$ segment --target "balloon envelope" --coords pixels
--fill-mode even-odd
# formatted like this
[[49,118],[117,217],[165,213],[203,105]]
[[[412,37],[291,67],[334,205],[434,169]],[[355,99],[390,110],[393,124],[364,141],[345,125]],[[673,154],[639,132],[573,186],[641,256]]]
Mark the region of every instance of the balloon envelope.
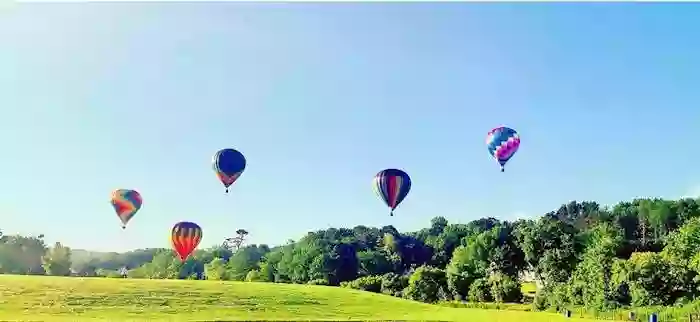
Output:
[[200,226],[195,223],[189,222],[180,222],[175,224],[171,232],[171,242],[173,248],[183,262],[189,257],[199,244],[202,238],[202,230]]
[[137,191],[128,189],[118,189],[112,192],[111,203],[117,215],[122,223],[122,228],[125,228],[128,222],[129,222],[142,206],[142,197]]
[[213,156],[213,168],[222,184],[228,189],[240,176],[245,169],[246,165],[246,160],[242,153],[234,149],[222,149]]
[[376,174],[373,180],[373,187],[375,192],[385,203],[392,211],[393,216],[393,211],[405,198],[409,192],[411,187],[411,180],[407,173],[401,170],[395,169],[385,169]]
[[514,129],[502,126],[493,129],[487,133],[486,143],[488,150],[492,157],[498,161],[503,171],[505,165],[518,150],[520,143],[520,136]]

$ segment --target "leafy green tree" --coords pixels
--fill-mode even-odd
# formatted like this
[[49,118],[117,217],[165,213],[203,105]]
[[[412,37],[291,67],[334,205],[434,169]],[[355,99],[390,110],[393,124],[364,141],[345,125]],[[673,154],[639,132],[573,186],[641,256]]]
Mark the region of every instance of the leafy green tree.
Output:
[[670,263],[657,253],[645,252],[643,253],[634,253],[627,262],[627,270],[628,274],[627,279],[632,302],[634,306],[668,305],[673,303],[672,293],[676,286],[670,272]]
[[480,278],[475,280],[469,287],[468,293],[468,297],[469,301],[474,302],[492,302],[493,298],[492,293],[490,288],[490,284],[487,278]]
[[381,292],[382,280],[382,276],[364,276],[351,281],[341,283],[341,286],[355,289],[377,293]]
[[42,235],[36,237],[32,237],[16,235],[3,235],[0,247],[0,269],[2,273],[13,274],[43,275],[45,272],[42,264],[42,257],[45,255],[47,248]]
[[700,217],[696,217],[691,219],[677,231],[670,235],[668,239],[665,247],[662,253],[669,260],[683,266],[688,267],[695,256],[700,255]]
[[521,285],[518,280],[506,274],[498,272],[491,275],[488,281],[492,297],[494,301],[502,303],[506,302],[511,303],[516,303],[520,302],[523,296],[521,289]]
[[229,258],[227,266],[228,276],[231,280],[243,281],[250,271],[259,269],[259,263],[270,250],[267,246],[263,245],[259,247],[256,245],[250,245],[239,249]]
[[524,254],[524,258],[529,267],[543,284],[564,283],[568,280],[577,263],[577,256],[582,246],[578,242],[576,237],[578,232],[574,226],[563,221],[546,216],[537,221],[519,225],[517,233],[520,247]]
[[382,293],[399,297],[403,297],[403,292],[408,286],[409,279],[408,276],[395,274],[396,273],[388,273],[382,276],[381,289]]
[[256,269],[255,269],[248,272],[245,279],[246,282],[256,282],[260,281],[260,271]]
[[447,290],[447,286],[444,271],[436,268],[425,266],[421,266],[413,273],[409,279],[409,283],[404,294],[407,298],[418,301],[429,303],[434,303],[443,300],[447,300],[450,298]]
[[42,265],[47,275],[60,276],[69,276],[71,273],[71,252],[70,248],[63,246],[60,242],[56,242],[52,248],[48,250],[46,254],[42,258]]
[[475,259],[475,255],[471,248],[460,246],[454,251],[452,259],[446,270],[446,274],[448,289],[454,297],[465,299],[468,295],[472,284],[476,280],[485,277],[485,270],[478,258]]
[[[465,223],[450,223],[443,217],[434,217],[425,228],[410,232],[401,232],[392,226],[374,227],[332,228],[310,232],[298,240],[273,248],[263,245],[243,245],[247,232],[239,230],[236,237],[225,244],[197,250],[183,263],[168,249],[141,249],[123,253],[90,251],[53,246],[48,252],[42,236],[0,235],[0,274],[44,274],[65,275],[70,265],[74,275],[120,277],[120,269],[127,268],[129,278],[178,279],[208,279],[297,283],[320,285],[355,285],[359,288],[429,302],[452,298],[504,302],[518,301],[520,297],[518,276],[534,274],[543,284],[534,300],[535,307],[556,309],[572,305],[581,305],[594,310],[608,309],[616,306],[666,304],[688,301],[700,297],[700,205],[697,199],[664,200],[647,198],[621,202],[611,207],[603,207],[592,201],[569,202],[535,220],[519,220],[513,223],[487,217]],[[62,249],[69,250],[70,256],[61,255]]]
[[667,243],[661,254],[665,260],[669,263],[670,269],[669,273],[678,285],[672,296],[674,298],[680,297],[691,298],[697,297],[700,293],[700,217],[693,217],[686,222],[679,230],[672,233],[668,238]]
[[390,272],[394,272],[397,268],[392,261],[388,254],[387,254],[381,250],[367,250],[356,253],[359,264],[359,270],[358,274],[361,276],[368,276],[374,274],[385,274]]
[[616,291],[612,286],[611,282],[613,271],[613,265],[616,258],[616,252],[621,246],[623,241],[620,232],[622,230],[612,224],[602,223],[591,230],[590,238],[587,240],[588,244],[583,255],[583,260],[578,264],[576,269],[570,282],[569,297],[576,304],[582,304],[589,308],[602,309],[618,306],[621,303],[615,303],[616,295]]
[[212,280],[230,280],[229,272],[226,265],[227,264],[225,260],[221,258],[215,258],[210,262],[205,265],[205,275],[207,279]]

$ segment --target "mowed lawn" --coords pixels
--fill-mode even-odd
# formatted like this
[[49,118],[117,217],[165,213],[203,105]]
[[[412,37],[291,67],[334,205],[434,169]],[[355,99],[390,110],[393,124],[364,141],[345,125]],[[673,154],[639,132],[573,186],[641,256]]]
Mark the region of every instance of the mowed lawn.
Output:
[[97,278],[65,278],[57,277],[0,275],[0,320],[49,321],[138,321],[249,320],[383,320],[500,321],[535,322],[540,321],[593,321],[581,319],[568,319],[556,314],[440,307],[377,294],[333,287],[260,283],[202,281],[117,279]]

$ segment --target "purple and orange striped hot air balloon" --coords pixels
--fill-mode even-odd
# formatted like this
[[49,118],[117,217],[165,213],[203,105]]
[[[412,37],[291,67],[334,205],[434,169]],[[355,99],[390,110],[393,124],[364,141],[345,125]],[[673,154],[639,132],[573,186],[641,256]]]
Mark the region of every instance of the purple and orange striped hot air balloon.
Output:
[[489,152],[499,163],[501,168],[501,172],[504,172],[504,166],[518,150],[520,143],[520,135],[514,130],[505,126],[501,126],[493,129],[487,133],[486,143]]
[[411,180],[407,173],[401,170],[395,169],[385,169],[376,174],[373,180],[373,187],[375,191],[391,210],[390,216],[393,216],[393,213],[396,208],[405,198],[409,192],[411,187]]
[[138,212],[142,205],[142,198],[138,191],[127,189],[118,189],[112,192],[111,203],[122,224],[122,228],[125,229],[127,224],[134,216]]

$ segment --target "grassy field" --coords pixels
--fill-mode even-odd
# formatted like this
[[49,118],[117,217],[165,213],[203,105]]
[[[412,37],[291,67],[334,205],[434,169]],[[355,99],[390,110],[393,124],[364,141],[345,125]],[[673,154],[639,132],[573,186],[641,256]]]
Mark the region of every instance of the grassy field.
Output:
[[[544,321],[573,321],[556,314],[440,307],[377,294],[332,287],[258,283],[168,280],[142,280],[126,279],[37,277],[0,275],[0,320],[49,321],[145,321],[242,320],[385,320],[495,321],[539,322]],[[572,319],[579,322],[594,320]]]
[[536,284],[532,282],[524,282],[526,283],[522,283],[521,291],[526,298],[534,299],[537,289]]

